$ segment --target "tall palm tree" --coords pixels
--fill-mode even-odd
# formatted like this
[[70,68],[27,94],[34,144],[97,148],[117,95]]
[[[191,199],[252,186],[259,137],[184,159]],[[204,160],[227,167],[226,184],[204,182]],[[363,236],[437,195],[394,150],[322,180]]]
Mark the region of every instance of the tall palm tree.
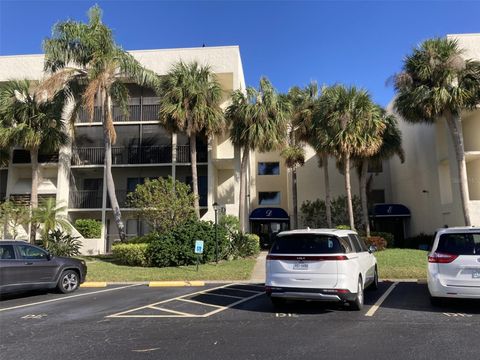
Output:
[[102,23],[102,12],[96,4],[89,11],[89,23],[84,23],[70,20],[54,24],[52,36],[44,41],[45,59],[44,69],[52,73],[50,79],[44,88],[53,94],[56,89],[63,88],[73,83],[82,84],[84,88],[81,94],[83,104],[93,120],[95,100],[100,100],[102,108],[102,118],[104,143],[106,183],[111,206],[121,241],[126,240],[125,229],[115,191],[115,186],[111,171],[112,159],[112,145],[117,139],[112,117],[112,103],[116,102],[128,115],[128,90],[125,84],[126,80],[134,82],[142,86],[148,86],[154,88],[158,87],[158,78],[153,72],[146,69],[128,53],[115,43],[111,30]]
[[305,158],[305,150],[300,142],[309,142],[310,138],[310,130],[315,102],[318,97],[318,85],[314,82],[312,82],[304,88],[295,87],[291,88],[286,96],[287,100],[291,102],[291,112],[289,128],[288,142],[288,146],[281,152],[281,156],[285,158],[286,166],[292,170],[292,189],[293,211],[293,228],[296,229],[298,225],[297,166],[304,166]]
[[194,205],[197,218],[200,218],[198,185],[197,166],[197,152],[196,137],[200,134],[204,134],[208,137],[224,130],[225,124],[224,114],[220,106],[222,99],[222,89],[214,74],[208,66],[201,66],[195,62],[187,64],[180,62],[176,63],[162,80],[159,90],[160,100],[160,110],[159,114],[160,122],[168,129],[173,132],[183,131],[189,137],[190,147],[190,157],[192,177],[193,192],[195,196],[195,201]]
[[233,93],[231,105],[226,109],[226,118],[229,125],[230,133],[230,139],[234,145],[243,149],[241,164],[239,206],[239,215],[241,228],[245,230],[245,201],[246,175],[249,155],[250,151],[257,151],[264,152],[278,149],[286,143],[288,119],[292,107],[285,97],[280,97],[267,78],[261,77],[258,90],[252,87],[248,87],[245,91],[238,90]]
[[469,193],[463,137],[461,116],[463,111],[474,109],[480,102],[480,62],[471,60],[465,60],[462,56],[463,51],[458,45],[457,41],[452,39],[436,38],[425,41],[404,59],[402,72],[395,77],[395,85],[396,97],[394,103],[395,110],[407,121],[413,123],[427,123],[431,124],[443,118],[445,119],[451,134],[458,167],[460,191],[465,224],[470,227],[471,221],[469,207]]
[[366,236],[370,238],[370,227],[368,213],[368,203],[367,180],[368,168],[370,164],[375,165],[381,164],[385,160],[397,155],[402,163],[405,161],[405,155],[402,146],[402,139],[401,132],[398,127],[397,121],[394,115],[387,114],[385,110],[379,106],[377,106],[377,111],[372,116],[379,116],[381,120],[384,124],[385,128],[382,134],[382,142],[381,146],[376,153],[371,156],[355,158],[355,162],[359,176],[360,192],[360,197],[362,209],[363,222],[365,227]]
[[357,156],[368,156],[377,152],[382,143],[381,136],[385,126],[378,116],[372,116],[376,109],[367,91],[353,87],[346,87],[341,84],[324,88],[319,100],[319,115],[316,120],[315,128],[318,129],[316,136],[318,142],[332,150],[338,161],[342,163],[344,168],[345,186],[347,197],[347,203],[350,225],[351,229],[355,229],[352,200],[350,174],[351,158]]
[[[32,178],[30,206],[32,213],[38,207],[38,193],[39,169],[38,156],[41,149],[47,152],[54,152],[69,142],[62,119],[62,112],[64,101],[64,94],[59,91],[53,99],[46,99],[38,90],[39,86],[37,82],[25,80],[5,82],[0,89],[0,147],[7,148],[19,146],[29,151],[31,160]],[[34,244],[37,227],[32,219],[30,229],[30,241]]]

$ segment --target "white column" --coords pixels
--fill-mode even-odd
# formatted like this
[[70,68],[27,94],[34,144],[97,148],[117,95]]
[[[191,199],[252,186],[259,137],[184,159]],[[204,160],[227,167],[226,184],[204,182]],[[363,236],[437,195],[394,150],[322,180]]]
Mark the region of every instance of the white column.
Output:
[[176,179],[176,172],[177,152],[177,133],[173,133],[172,136],[171,142],[172,150],[172,177],[174,182]]
[[103,241],[104,245],[104,253],[108,252],[107,251],[107,240],[106,235],[107,231],[106,226],[106,216],[107,198],[107,194],[106,175],[105,166],[103,166],[103,179],[102,200],[102,208],[101,215],[102,213],[101,220],[102,225],[101,230],[101,237]]
[[241,149],[239,146],[235,146],[234,149],[234,204],[234,216],[238,216],[239,207],[240,185],[241,162]]
[[[212,147],[213,149],[212,142],[212,138],[211,136],[208,140],[208,166],[207,170],[208,184],[208,190],[207,201],[208,211],[210,214],[213,210],[212,204],[214,203],[214,191],[215,191],[214,187],[215,181],[214,182],[215,171],[213,163],[213,154]],[[207,219],[209,218],[207,214]]]

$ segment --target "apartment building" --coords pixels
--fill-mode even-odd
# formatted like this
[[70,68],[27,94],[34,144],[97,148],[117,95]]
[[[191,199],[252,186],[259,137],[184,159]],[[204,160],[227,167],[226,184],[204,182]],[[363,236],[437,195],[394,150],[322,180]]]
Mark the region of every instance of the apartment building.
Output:
[[[117,106],[113,107],[113,118],[117,134],[117,140],[112,149],[112,170],[117,196],[125,223],[127,235],[131,237],[149,232],[148,224],[140,219],[136,210],[128,207],[127,194],[146,179],[170,176],[185,183],[192,183],[188,137],[183,134],[170,134],[158,122],[158,99],[152,90],[128,83],[129,92],[129,115],[125,116]],[[103,222],[101,239],[81,239],[84,245],[82,249],[83,253],[102,253],[109,250],[112,243],[118,236],[107,194],[104,165],[103,135],[101,121],[101,109],[99,105],[94,111],[92,123],[85,111],[81,111],[75,123],[71,144],[60,150],[59,154],[43,154],[39,155],[40,169],[39,197],[55,197],[57,204],[68,207],[67,215],[72,224],[77,219],[93,218]],[[202,219],[214,220],[213,203],[220,204],[227,214],[238,214],[238,190],[240,163],[240,154],[236,152],[225,134],[209,139],[200,135],[197,139],[197,163],[201,212]],[[236,45],[223,47],[131,51],[132,55],[146,67],[161,75],[166,73],[172,64],[181,60],[185,62],[197,61],[201,64],[208,64],[215,73],[224,93],[223,107],[227,106],[232,90],[245,88],[245,83],[239,49]],[[22,149],[14,149],[7,169],[0,169],[0,199],[8,198],[28,202],[30,197],[31,181],[30,153]],[[43,55],[0,56],[0,82],[12,79],[39,79],[43,77]],[[26,238],[27,230],[22,229],[21,235]]]

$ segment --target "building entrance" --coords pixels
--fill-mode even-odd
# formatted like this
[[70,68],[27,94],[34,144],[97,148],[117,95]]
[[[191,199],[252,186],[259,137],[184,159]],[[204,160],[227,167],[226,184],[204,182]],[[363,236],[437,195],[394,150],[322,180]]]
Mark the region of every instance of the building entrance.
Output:
[[280,208],[258,208],[253,210],[250,216],[250,224],[251,232],[259,236],[260,240],[260,245],[263,250],[270,248],[277,234],[282,231],[289,230],[290,226],[290,220],[286,211]]

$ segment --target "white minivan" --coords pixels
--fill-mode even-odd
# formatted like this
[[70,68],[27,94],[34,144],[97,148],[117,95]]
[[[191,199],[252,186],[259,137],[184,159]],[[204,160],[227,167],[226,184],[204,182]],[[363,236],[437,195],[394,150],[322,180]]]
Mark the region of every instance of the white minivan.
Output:
[[480,299],[480,227],[453,227],[438,230],[435,236],[432,248],[428,256],[428,287],[431,297],[432,304],[436,305],[441,303],[442,298],[465,298]]
[[368,285],[375,289],[378,287],[378,278],[377,261],[373,254],[375,247],[368,248],[362,239],[354,231],[348,230],[326,229],[306,229],[289,231],[279,233],[267,257],[266,264],[266,293],[271,299],[274,305],[279,305],[288,299],[297,300],[336,301],[350,304],[351,308],[358,310],[363,309],[364,299],[364,290]]

